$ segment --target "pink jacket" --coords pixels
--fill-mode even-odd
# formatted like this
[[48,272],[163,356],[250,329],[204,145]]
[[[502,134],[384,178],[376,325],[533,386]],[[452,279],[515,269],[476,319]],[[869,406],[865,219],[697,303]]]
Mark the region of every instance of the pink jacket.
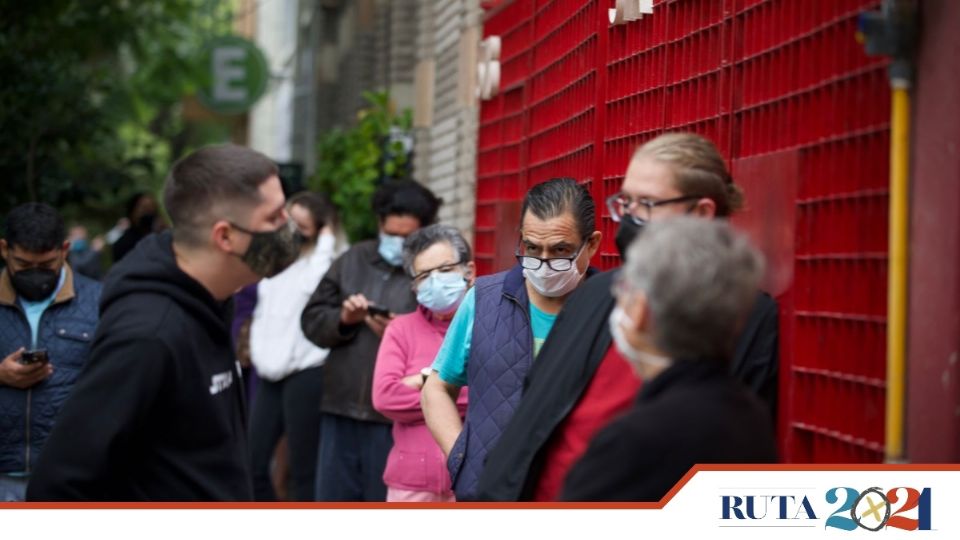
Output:
[[[398,317],[389,324],[380,345],[373,378],[372,398],[375,409],[394,421],[393,432],[394,445],[389,455],[383,479],[387,486],[398,489],[439,493],[450,493],[451,483],[444,456],[426,426],[420,403],[420,392],[403,384],[400,379],[410,375],[419,374],[423,368],[431,366],[440,347],[450,321],[436,321],[428,310],[419,306],[417,311]],[[462,416],[466,412],[467,392],[464,387],[457,401]]]

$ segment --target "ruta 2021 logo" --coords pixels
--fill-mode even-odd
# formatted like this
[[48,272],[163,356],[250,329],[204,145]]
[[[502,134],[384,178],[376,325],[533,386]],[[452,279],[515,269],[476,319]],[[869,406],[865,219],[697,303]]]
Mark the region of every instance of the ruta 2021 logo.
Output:
[[886,490],[876,487],[859,490],[849,487],[831,487],[824,492],[823,500],[830,507],[815,510],[813,502],[807,495],[721,495],[722,509],[721,520],[766,520],[782,520],[785,527],[788,520],[820,520],[822,516],[826,516],[824,527],[849,531],[860,529],[876,532],[885,529],[899,529],[908,531],[931,530],[931,488],[898,487]]

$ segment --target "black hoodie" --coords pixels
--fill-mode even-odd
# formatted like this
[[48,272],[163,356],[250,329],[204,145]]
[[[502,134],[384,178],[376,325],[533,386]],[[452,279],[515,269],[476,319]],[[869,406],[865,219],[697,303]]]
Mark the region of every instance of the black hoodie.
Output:
[[239,501],[252,499],[246,438],[244,394],[229,332],[229,305],[215,300],[206,288],[180,270],[175,261],[170,233],[148,237],[108,275],[101,300],[101,319],[87,365],[59,417],[26,491],[28,500],[41,501],[80,500],[109,501]]

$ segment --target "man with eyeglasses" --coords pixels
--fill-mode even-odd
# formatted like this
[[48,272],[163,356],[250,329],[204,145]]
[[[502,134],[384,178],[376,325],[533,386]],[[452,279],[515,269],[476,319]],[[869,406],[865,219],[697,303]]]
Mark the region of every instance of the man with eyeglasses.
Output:
[[[589,268],[589,262],[598,249],[602,234],[595,229],[595,204],[587,189],[570,178],[557,178],[537,185],[528,192],[522,205],[520,238],[517,253],[518,264],[508,271],[480,278],[464,298],[452,321],[422,392],[422,404],[427,425],[446,457],[456,498],[460,501],[473,499],[488,448],[493,447],[520,400],[524,378],[550,332],[565,301],[593,270]],[[470,399],[465,422],[461,422],[455,399],[463,386],[470,386]]]
[[[615,304],[611,289],[617,269],[592,278],[567,302],[525,383],[523,397],[496,447],[490,449],[477,492],[480,500],[515,501],[526,500],[557,501],[567,473],[584,453],[593,435],[633,405],[642,383],[614,346],[608,323]],[[610,218],[619,225],[615,241],[622,257],[646,224],[685,215],[711,219],[724,219],[742,206],[742,193],[733,182],[722,156],[711,142],[693,133],[663,134],[637,149],[629,164],[620,192],[606,199]],[[759,291],[755,305],[735,344],[729,370],[765,403],[773,421],[776,417],[778,358],[778,317],[776,301]]]

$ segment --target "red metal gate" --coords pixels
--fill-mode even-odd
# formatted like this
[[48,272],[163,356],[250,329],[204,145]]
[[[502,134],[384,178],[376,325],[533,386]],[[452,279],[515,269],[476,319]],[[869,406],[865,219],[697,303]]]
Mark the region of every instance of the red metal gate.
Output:
[[[618,189],[631,152],[640,144],[666,131],[694,131],[710,137],[730,160],[735,180],[745,188],[749,208],[733,221],[750,233],[767,255],[771,269],[766,285],[781,304],[781,445],[785,461],[843,462],[880,461],[883,457],[887,241],[887,191],[889,96],[884,60],[865,56],[855,38],[857,14],[877,6],[879,0],[666,0],[655,2],[654,15],[613,27],[606,16],[613,0],[512,0],[488,9],[483,34],[502,37],[502,75],[500,95],[482,104],[478,148],[476,248],[479,269],[485,274],[508,266],[516,243],[517,203],[530,186],[554,176],[573,176],[587,184],[598,203]],[[616,226],[604,208],[601,224],[605,239],[596,264],[606,269],[620,264],[613,243]]]

